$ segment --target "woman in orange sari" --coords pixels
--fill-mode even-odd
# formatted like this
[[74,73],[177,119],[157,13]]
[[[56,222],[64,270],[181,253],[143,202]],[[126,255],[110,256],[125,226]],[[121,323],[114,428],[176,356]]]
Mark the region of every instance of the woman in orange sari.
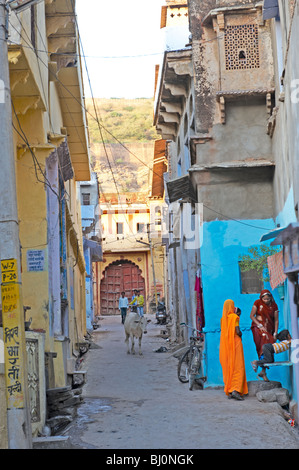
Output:
[[243,395],[248,394],[248,390],[246,378],[244,358],[243,347],[241,338],[242,334],[239,327],[239,316],[232,300],[225,300],[223,308],[223,313],[221,321],[220,352],[220,361],[223,373],[224,391],[229,398],[234,398],[238,400],[244,400]]

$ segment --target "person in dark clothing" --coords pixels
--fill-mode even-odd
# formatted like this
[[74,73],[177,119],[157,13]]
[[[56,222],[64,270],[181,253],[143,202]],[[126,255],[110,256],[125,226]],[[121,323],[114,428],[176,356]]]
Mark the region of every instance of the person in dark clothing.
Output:
[[291,344],[291,336],[288,330],[283,330],[277,334],[278,343],[267,343],[263,345],[263,353],[262,357],[258,360],[252,361],[251,364],[255,372],[257,372],[259,366],[263,370],[257,375],[265,381],[269,381],[266,374],[266,367],[263,365],[268,363],[270,364],[274,362],[274,355],[289,349]]

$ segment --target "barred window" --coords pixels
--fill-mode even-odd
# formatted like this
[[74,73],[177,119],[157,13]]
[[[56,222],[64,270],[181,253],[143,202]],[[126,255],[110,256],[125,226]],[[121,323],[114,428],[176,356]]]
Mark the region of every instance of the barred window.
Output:
[[82,205],[90,205],[90,193],[82,193]]
[[240,268],[241,284],[241,293],[244,294],[260,293],[264,286],[263,280],[261,275],[255,270],[257,269],[253,269],[246,271],[242,270],[241,266]]
[[225,50],[226,70],[233,70],[252,69],[260,67],[259,49],[258,26],[252,24],[250,25],[228,26],[227,25],[225,33]]

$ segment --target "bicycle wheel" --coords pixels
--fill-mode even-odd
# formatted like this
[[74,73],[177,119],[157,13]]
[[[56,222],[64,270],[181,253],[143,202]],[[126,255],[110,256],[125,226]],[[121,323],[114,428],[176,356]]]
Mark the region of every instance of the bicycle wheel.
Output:
[[195,382],[195,378],[197,374],[199,363],[199,353],[198,349],[194,348],[193,350],[190,367],[189,370],[189,390],[192,390]]
[[179,381],[183,383],[187,383],[189,380],[189,376],[190,356],[190,350],[187,350],[180,359],[178,365],[177,374],[178,372],[178,377]]
[[202,379],[195,379],[195,382],[198,386],[200,390],[203,390],[204,388],[204,380]]

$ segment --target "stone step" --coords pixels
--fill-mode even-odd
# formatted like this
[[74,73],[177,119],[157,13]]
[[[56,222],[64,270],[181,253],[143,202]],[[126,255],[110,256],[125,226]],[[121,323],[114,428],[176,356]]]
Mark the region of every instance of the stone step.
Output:
[[275,388],[281,388],[282,386],[280,382],[276,381],[271,381],[267,382],[262,380],[258,380],[254,381],[249,381],[247,382],[248,388],[248,396],[255,397],[258,391],[259,392],[265,390],[271,390]]
[[33,449],[71,449],[71,445],[69,436],[52,436],[50,437],[43,437],[33,438]]

